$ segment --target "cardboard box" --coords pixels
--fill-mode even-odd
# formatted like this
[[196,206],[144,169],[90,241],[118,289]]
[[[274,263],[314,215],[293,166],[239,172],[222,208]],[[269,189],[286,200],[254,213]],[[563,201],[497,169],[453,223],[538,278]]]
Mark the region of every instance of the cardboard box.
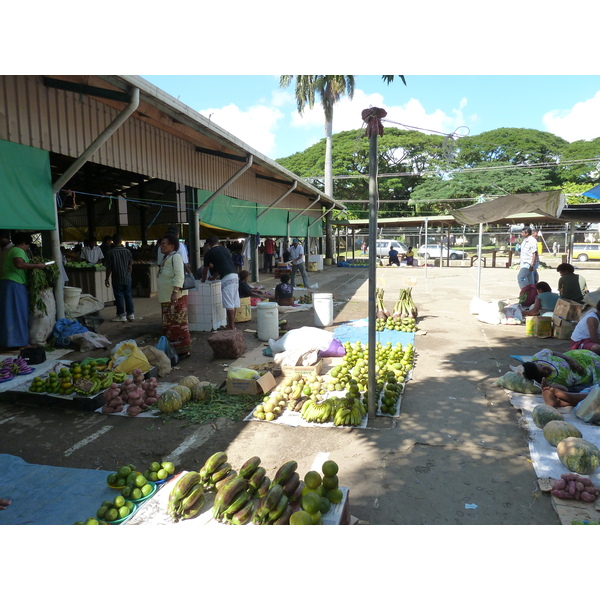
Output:
[[231,395],[242,395],[246,394],[251,395],[265,394],[267,393],[276,386],[276,380],[270,371],[258,379],[227,379],[227,392]]
[[582,311],[583,305],[573,301],[559,298],[553,312],[554,316],[557,316],[568,321],[578,321]]
[[303,375],[309,375],[313,374],[318,375],[321,373],[323,362],[322,358],[315,365],[305,366],[294,366],[296,367],[283,366],[281,367],[283,375],[286,376],[295,375],[293,374],[299,373]]
[[571,338],[571,335],[577,324],[577,322],[565,320],[560,318],[555,315],[553,316],[554,330],[554,337],[563,340],[567,340]]

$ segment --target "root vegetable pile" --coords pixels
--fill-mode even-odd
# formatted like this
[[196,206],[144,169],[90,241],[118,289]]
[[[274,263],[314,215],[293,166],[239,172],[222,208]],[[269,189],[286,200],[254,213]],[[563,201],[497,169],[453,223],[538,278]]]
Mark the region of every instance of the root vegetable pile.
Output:
[[562,499],[570,499],[581,500],[585,502],[594,502],[600,494],[600,490],[594,486],[593,482],[588,478],[582,477],[573,473],[566,473],[554,482],[551,492],[552,495]]
[[130,416],[136,416],[141,412],[147,409],[158,401],[158,395],[157,391],[158,383],[155,377],[145,380],[144,375],[140,369],[137,369],[132,372],[132,377],[128,377],[124,382],[120,384],[112,383],[103,395],[105,403],[102,409],[102,413],[108,413],[121,412],[126,404],[128,404],[127,413]]

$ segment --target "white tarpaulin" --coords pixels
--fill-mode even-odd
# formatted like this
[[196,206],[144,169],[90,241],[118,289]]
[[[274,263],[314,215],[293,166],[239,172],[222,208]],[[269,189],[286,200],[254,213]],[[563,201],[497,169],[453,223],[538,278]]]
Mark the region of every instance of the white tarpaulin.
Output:
[[450,214],[460,223],[466,225],[475,225],[497,221],[515,214],[526,213],[533,213],[557,219],[566,205],[566,199],[561,190],[551,190],[543,192],[502,196],[487,202],[478,203],[462,209],[450,210]]

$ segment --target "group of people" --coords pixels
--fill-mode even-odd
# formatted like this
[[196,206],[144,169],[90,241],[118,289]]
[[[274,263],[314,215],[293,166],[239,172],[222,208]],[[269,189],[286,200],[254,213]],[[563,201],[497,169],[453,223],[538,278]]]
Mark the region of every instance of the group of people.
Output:
[[389,251],[388,254],[389,259],[388,266],[395,265],[400,267],[401,260],[404,259],[408,267],[414,267],[414,252],[412,246],[409,246],[406,253],[403,253],[402,256],[399,256],[398,250],[392,246]]

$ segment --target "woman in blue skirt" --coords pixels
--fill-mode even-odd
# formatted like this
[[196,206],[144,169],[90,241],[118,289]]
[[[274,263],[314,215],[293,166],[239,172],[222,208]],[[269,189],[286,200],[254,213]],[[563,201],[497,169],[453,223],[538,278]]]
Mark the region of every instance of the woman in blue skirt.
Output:
[[33,269],[45,269],[46,265],[42,263],[30,263],[27,252],[32,242],[31,234],[19,232],[13,236],[13,247],[4,256],[2,275],[0,279],[0,348],[22,348],[29,345],[29,297],[27,285],[27,271]]

